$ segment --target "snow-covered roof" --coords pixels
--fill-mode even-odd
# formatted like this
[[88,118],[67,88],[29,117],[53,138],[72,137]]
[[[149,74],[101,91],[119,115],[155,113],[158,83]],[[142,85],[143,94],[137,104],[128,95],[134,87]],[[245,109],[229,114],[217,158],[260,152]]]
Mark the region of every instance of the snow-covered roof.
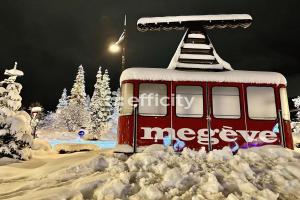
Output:
[[251,15],[245,14],[220,14],[216,15],[200,15],[178,16],[152,17],[144,17],[139,19],[137,23],[138,28],[140,31],[155,30],[166,29],[166,30],[174,28],[174,29],[183,28],[191,25],[201,25],[208,29],[215,28],[224,28],[229,27],[231,28],[242,27],[246,28],[251,25],[252,19]]
[[158,68],[129,68],[122,72],[120,79],[120,82],[127,80],[153,80],[176,81],[196,81],[219,82],[249,83],[274,84],[278,85],[282,84],[286,85],[287,83],[285,78],[282,74],[275,72],[253,71],[243,71],[239,70],[227,71],[214,72],[200,71],[188,71],[174,70]]

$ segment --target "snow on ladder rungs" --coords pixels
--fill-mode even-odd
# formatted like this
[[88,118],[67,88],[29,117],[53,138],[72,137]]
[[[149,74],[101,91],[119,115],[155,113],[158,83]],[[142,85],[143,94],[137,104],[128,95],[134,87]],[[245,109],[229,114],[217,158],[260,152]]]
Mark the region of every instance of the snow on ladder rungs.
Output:
[[205,39],[205,35],[201,34],[192,33],[188,35],[188,38],[197,39]]
[[207,60],[215,60],[215,57],[211,55],[194,54],[193,54],[180,54],[179,58],[182,59],[192,59]]
[[188,49],[203,49],[207,50],[213,48],[209,45],[205,44],[198,44],[188,43],[184,43],[182,47]]

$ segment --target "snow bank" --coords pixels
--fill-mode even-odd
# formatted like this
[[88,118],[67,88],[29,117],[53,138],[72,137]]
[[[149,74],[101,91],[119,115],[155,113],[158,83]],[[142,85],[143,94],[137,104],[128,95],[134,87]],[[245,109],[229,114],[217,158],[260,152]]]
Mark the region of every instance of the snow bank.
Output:
[[59,152],[60,153],[71,153],[83,151],[98,151],[99,149],[97,145],[91,144],[59,144],[55,146],[55,151]]
[[0,166],[5,165],[7,165],[13,163],[19,162],[19,160],[6,157],[2,157],[1,159],[0,157]]
[[52,149],[51,145],[47,142],[48,141],[43,140],[36,138],[38,139],[34,139],[32,146],[32,150],[36,150],[51,151]]
[[99,140],[100,139],[100,135],[88,133],[84,135],[83,138],[85,140]]
[[186,149],[180,154],[176,153],[171,149],[164,150],[158,146],[151,146],[140,153],[135,154],[129,157],[123,154],[105,154],[99,155],[99,152],[86,152],[60,155],[55,159],[42,159],[39,164],[34,159],[28,162],[36,163],[34,167],[24,172],[15,170],[17,164],[19,169],[24,168],[25,163],[16,163],[14,167],[6,166],[0,166],[0,175],[1,179],[0,198],[29,199],[121,199],[138,200],[142,199],[173,200],[185,199],[200,200],[271,200],[280,199],[284,200],[299,199],[300,193],[300,154],[294,151],[276,146],[267,146],[245,150],[240,150],[234,157],[228,147],[221,150],[215,150],[207,154],[204,149],[197,151]]

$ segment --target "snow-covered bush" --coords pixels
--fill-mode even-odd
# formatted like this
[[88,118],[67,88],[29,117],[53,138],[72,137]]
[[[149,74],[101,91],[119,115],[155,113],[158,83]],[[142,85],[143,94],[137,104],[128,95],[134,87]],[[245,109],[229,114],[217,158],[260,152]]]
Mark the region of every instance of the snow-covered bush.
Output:
[[8,157],[18,159],[27,160],[31,158],[31,153],[30,148],[32,144],[32,130],[30,124],[31,118],[27,112],[23,111],[18,111],[22,105],[21,103],[22,99],[20,95],[22,85],[16,82],[15,81],[18,76],[22,76],[23,72],[16,69],[16,64],[13,70],[5,70],[5,75],[11,76],[9,78],[4,80],[5,81],[0,82],[0,94],[1,92],[0,101],[0,157]]
[[[297,97],[291,100],[294,102],[294,106],[298,109],[300,108],[300,96]],[[297,121],[300,121],[300,111],[298,111],[296,115],[297,117]]]

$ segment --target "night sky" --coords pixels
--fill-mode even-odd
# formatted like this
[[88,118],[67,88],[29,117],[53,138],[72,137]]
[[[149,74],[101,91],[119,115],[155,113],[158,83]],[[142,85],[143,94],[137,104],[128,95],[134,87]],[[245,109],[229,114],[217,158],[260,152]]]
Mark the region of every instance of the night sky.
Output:
[[126,12],[128,17],[127,40],[127,65],[131,67],[166,67],[171,59],[183,34],[183,31],[157,32],[137,32],[136,23],[139,17],[152,16],[211,14],[232,14],[247,13],[252,15],[254,21],[251,27],[247,29],[238,29],[210,30],[209,34],[217,51],[222,58],[231,64],[234,69],[276,71],[282,73],[287,77],[289,96],[300,95],[300,59],[299,55],[300,37],[300,11],[300,2],[296,0],[280,1],[244,0],[240,1],[234,0],[129,0],[111,1],[95,0],[0,0],[0,78],[3,79],[4,69],[13,67],[15,60],[26,75],[18,80],[24,87],[22,93],[24,106],[28,106],[32,102],[39,101],[46,109],[54,110],[63,88],[71,89],[79,65],[83,63],[86,73],[86,89],[88,94],[92,95],[93,87],[97,70],[100,65],[109,70],[112,81],[112,88],[116,89],[119,83],[121,56],[110,54],[107,50],[108,45],[119,37],[122,31],[123,17]]

